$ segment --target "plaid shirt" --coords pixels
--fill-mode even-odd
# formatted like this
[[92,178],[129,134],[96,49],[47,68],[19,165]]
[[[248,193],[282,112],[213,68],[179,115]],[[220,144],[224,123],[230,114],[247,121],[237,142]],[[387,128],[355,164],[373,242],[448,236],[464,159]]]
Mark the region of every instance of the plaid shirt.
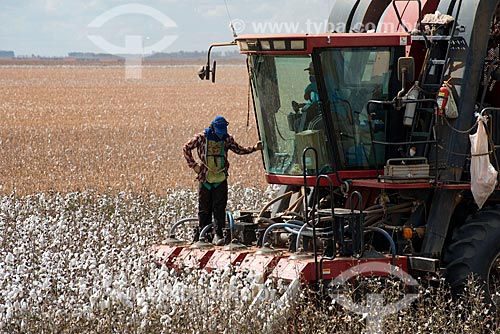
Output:
[[[200,165],[201,169],[197,177],[200,182],[205,182],[208,172],[206,156],[206,135],[204,131],[197,134],[184,145],[183,150],[183,154],[190,168],[194,168],[197,163],[193,157],[192,150],[196,148],[198,156],[201,161]],[[244,147],[237,143],[232,135],[228,134],[225,141],[224,160],[225,161],[224,165],[226,173],[227,174],[230,164],[227,158],[227,152],[230,150],[239,155],[249,154],[254,152],[257,150],[252,146]]]

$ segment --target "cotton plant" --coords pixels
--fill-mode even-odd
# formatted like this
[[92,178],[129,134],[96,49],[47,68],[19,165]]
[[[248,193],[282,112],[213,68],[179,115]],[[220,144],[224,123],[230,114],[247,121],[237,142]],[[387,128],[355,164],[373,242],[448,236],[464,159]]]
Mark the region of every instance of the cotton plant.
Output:
[[[163,198],[153,195],[135,195],[123,192],[116,194],[97,194],[90,192],[59,194],[39,194],[20,198],[14,195],[0,197],[0,204],[0,330],[4,333],[38,331],[91,331],[97,327],[102,332],[120,330],[132,332],[139,330],[147,331],[155,326],[166,332],[168,327],[176,321],[176,316],[185,306],[187,296],[198,295],[196,301],[205,306],[209,305],[204,296],[211,296],[214,301],[222,287],[229,284],[230,276],[226,273],[210,274],[197,272],[180,274],[164,267],[159,268],[151,262],[148,253],[150,246],[165,237],[171,224],[185,215],[191,216],[196,214],[196,194],[188,191],[180,192]],[[210,310],[217,311],[225,307],[213,306]],[[233,287],[231,291],[230,296],[235,296]]]
[[[86,192],[39,194],[21,197],[14,194],[0,197],[0,333],[66,333],[70,332],[87,333],[253,333],[322,332],[327,333],[331,331],[358,332],[363,330],[364,323],[362,318],[326,301],[317,302],[318,294],[304,289],[290,301],[276,303],[290,287],[289,282],[270,280],[263,283],[256,277],[231,268],[209,272],[182,267],[177,271],[151,261],[149,254],[150,247],[167,237],[171,225],[181,218],[196,216],[196,193],[189,191],[173,191],[165,197],[148,194],[117,193],[101,194]],[[447,326],[443,319],[451,318],[470,330],[495,330],[497,318],[491,312],[487,314],[480,298],[471,298],[475,303],[457,304],[457,311],[449,311],[453,303],[448,299],[435,297],[440,291],[427,293],[423,290],[414,308],[388,318],[386,323],[399,331],[411,325],[419,332]],[[276,189],[260,190],[242,188],[236,185],[230,188],[231,203],[227,208],[232,211],[260,208],[276,195]],[[255,304],[256,297],[263,288],[267,298]],[[446,316],[436,316],[435,308],[446,310]],[[459,308],[468,309],[472,305],[476,311],[458,313]]]

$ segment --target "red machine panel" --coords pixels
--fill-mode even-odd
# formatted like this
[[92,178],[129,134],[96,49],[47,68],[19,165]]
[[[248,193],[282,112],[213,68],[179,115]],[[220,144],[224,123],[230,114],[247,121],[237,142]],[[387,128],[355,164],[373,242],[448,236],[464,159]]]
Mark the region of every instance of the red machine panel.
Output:
[[280,254],[260,255],[252,254],[248,254],[236,271],[243,271],[259,277],[261,281],[260,283],[263,283],[267,277],[275,267],[279,260],[284,256]]
[[161,266],[164,264],[168,266],[172,265],[174,260],[180,253],[185,246],[180,246],[158,245],[154,245],[151,250],[151,256],[154,262]]
[[[339,258],[332,260],[324,260],[322,266],[322,280],[331,280],[340,277],[343,273],[350,272],[365,276],[382,276],[382,277],[394,275],[401,278],[400,272],[408,273],[408,264],[407,257],[401,256],[396,256],[394,264],[391,264],[392,258],[390,257],[369,259]],[[313,259],[294,260],[287,258],[281,258],[269,277],[284,279],[288,281],[299,278],[306,283],[311,283],[316,281],[315,264]]]
[[249,252],[233,252],[221,250],[216,250],[212,255],[206,265],[205,270],[209,272],[216,269],[224,269],[231,265],[232,266],[236,266],[240,265],[248,253]]
[[186,267],[196,269],[203,269],[214,252],[214,249],[198,249],[184,248],[180,253],[174,260],[173,265],[176,271],[181,267]]

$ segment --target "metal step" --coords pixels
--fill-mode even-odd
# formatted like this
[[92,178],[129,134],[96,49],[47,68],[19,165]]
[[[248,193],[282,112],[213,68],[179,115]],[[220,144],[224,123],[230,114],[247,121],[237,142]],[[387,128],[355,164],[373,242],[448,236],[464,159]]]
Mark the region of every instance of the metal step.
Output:
[[454,37],[447,35],[439,35],[431,36],[433,35],[428,36],[424,36],[426,37],[419,35],[412,35],[411,37],[412,41],[423,41],[426,39],[430,41],[448,41],[452,39]]
[[446,61],[447,60],[435,59],[430,59],[429,62],[434,65],[445,65]]

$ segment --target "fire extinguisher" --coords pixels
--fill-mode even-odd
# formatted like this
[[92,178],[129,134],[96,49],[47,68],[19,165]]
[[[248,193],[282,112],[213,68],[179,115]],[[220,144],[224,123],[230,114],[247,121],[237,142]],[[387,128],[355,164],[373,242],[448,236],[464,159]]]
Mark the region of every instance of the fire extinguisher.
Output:
[[446,105],[447,105],[450,93],[450,91],[448,87],[448,83],[451,79],[450,77],[450,79],[443,83],[438,92],[437,99],[436,101],[438,106],[438,115],[441,116],[445,114]]

